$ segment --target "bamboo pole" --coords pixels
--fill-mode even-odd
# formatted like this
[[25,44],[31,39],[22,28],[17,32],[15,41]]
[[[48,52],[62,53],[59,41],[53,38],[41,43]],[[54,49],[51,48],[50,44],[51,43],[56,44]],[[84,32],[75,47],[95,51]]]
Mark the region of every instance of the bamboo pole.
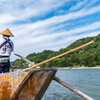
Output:
[[36,67],[48,62],[60,57],[72,52],[84,47],[93,43],[94,43],[94,41],[90,41],[92,42],[89,42],[85,44],[74,49],[72,49],[64,53],[57,56],[56,56],[44,61],[32,66],[33,67],[30,67],[23,70],[26,71],[28,70]]
[[[80,96],[86,100],[95,100],[93,99],[87,95],[77,89],[76,89],[63,81],[58,78],[59,77],[54,76],[53,80],[55,80],[57,82],[70,90]],[[34,65],[34,62],[32,62],[25,58],[17,54],[14,54],[19,57],[25,61],[32,65]]]

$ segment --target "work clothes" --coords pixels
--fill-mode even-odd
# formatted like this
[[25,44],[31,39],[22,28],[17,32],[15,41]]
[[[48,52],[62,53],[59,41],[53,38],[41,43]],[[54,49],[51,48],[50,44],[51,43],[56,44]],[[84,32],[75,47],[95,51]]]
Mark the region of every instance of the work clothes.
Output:
[[9,62],[11,53],[14,49],[14,47],[13,42],[8,38],[10,37],[3,37],[5,38],[0,38],[0,73],[3,72],[9,72],[10,64],[10,60]]
[[0,63],[0,73],[4,72],[3,73],[9,72],[10,66],[10,61],[6,62],[8,63]]

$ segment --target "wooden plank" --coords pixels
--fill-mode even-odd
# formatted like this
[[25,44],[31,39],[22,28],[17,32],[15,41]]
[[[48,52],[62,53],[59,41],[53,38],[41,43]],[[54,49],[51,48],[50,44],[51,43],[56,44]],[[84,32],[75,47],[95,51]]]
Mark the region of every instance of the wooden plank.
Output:
[[23,81],[19,86],[14,94],[12,98],[12,100],[40,100],[48,87],[54,76],[56,72],[56,70],[54,69],[38,69],[40,70],[36,70],[30,71]]

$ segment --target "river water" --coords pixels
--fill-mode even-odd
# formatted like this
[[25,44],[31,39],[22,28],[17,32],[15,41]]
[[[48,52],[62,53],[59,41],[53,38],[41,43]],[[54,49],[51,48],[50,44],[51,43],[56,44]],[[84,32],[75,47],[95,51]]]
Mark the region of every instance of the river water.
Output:
[[[95,100],[100,100],[100,69],[58,69],[57,74],[56,72],[56,76],[60,78],[62,80],[66,82],[70,85],[79,90],[83,92],[94,99]],[[71,91],[58,83],[54,81],[52,81],[49,87],[45,93],[42,99],[43,100],[85,100],[83,99],[82,98]]]

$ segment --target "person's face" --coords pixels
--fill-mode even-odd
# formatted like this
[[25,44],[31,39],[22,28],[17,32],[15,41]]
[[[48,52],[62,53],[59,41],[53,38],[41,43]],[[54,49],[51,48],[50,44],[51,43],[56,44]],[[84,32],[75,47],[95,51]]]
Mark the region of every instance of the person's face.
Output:
[[4,37],[8,37],[10,36],[4,35],[2,36]]

